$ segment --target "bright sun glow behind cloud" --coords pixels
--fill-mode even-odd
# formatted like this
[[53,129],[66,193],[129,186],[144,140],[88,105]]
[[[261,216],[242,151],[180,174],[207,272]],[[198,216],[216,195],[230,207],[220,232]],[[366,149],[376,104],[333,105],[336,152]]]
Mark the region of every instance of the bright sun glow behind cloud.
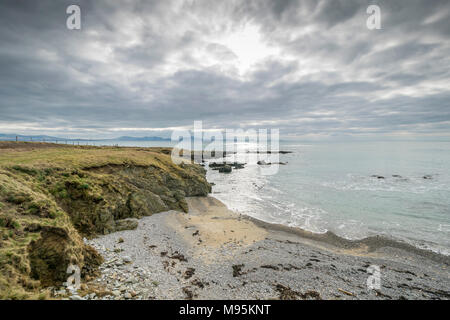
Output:
[[238,69],[240,76],[249,71],[254,65],[271,56],[279,53],[278,49],[274,47],[270,47],[267,43],[264,42],[258,28],[253,25],[246,25],[241,29],[228,35],[227,35],[217,42],[225,46],[233,52],[238,57],[233,62],[234,66]]

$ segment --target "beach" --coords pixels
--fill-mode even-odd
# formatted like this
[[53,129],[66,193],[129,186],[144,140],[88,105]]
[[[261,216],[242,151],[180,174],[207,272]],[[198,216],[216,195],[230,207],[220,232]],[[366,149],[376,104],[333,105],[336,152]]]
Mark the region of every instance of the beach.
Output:
[[[117,232],[86,241],[102,255],[105,261],[100,267],[101,275],[84,285],[80,292],[68,298],[75,299],[390,299],[450,299],[449,257],[386,240],[380,237],[358,241],[340,240],[331,234],[313,234],[300,229],[266,223],[230,211],[223,203],[211,196],[187,198],[189,213],[168,211],[141,218],[137,229]],[[370,289],[366,281],[371,275],[368,271],[369,266],[378,266],[380,271],[380,289]]]
[[[223,176],[223,181],[207,179],[207,170],[198,164],[173,163],[169,148],[67,146],[44,143],[1,143],[0,170],[0,202],[1,206],[0,227],[0,297],[7,299],[69,299],[73,300],[172,299],[450,299],[450,256],[420,248],[406,241],[382,235],[374,235],[351,240],[331,231],[317,232],[283,223],[271,222],[234,210],[216,197],[220,195],[215,188],[224,186],[230,180],[253,181],[244,178],[251,165]],[[66,288],[67,270],[74,265],[81,271],[81,285],[77,291]],[[240,190],[233,190],[239,200]]]

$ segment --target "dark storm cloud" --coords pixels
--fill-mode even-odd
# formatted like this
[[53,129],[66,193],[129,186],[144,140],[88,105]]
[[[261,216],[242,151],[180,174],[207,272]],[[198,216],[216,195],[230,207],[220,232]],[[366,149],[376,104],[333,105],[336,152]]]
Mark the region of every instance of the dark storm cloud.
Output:
[[[448,1],[293,1],[205,1],[19,1],[5,0],[0,3],[0,132],[30,133],[34,132],[80,136],[115,136],[123,133],[141,135],[171,132],[160,128],[191,127],[194,120],[204,120],[204,128],[280,128],[282,135],[293,136],[322,137],[340,135],[394,135],[398,133],[414,135],[447,135],[450,122],[450,73],[450,5]],[[82,30],[67,30],[65,9],[71,4],[79,4],[82,11]],[[366,7],[371,4],[380,5],[382,15],[382,30],[366,29]]]

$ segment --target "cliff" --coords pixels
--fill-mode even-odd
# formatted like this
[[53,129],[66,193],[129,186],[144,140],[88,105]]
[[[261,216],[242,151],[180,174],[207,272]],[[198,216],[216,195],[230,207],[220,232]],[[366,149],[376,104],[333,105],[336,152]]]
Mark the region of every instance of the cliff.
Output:
[[178,166],[172,162],[169,148],[135,148],[70,146],[38,143],[0,142],[0,299],[46,298],[45,286],[59,285],[67,279],[66,271],[69,264],[79,265],[83,278],[94,277],[102,258],[94,249],[84,244],[82,237],[90,238],[100,234],[107,234],[127,227],[125,218],[138,218],[169,210],[188,211],[185,196],[206,196],[212,188],[205,178],[205,170],[199,165],[185,163]]

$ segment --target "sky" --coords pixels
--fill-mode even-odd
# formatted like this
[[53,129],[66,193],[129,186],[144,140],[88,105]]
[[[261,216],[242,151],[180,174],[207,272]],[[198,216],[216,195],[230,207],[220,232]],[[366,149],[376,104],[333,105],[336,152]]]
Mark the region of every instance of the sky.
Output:
[[[126,135],[137,136],[169,136],[174,129],[192,128],[194,121],[202,120],[206,130],[241,129],[279,129],[281,137],[289,139],[419,139],[450,138],[450,1],[424,0],[367,1],[341,0],[276,0],[221,0],[153,1],[149,0],[97,1],[0,0],[0,133],[37,134],[77,138],[107,138]],[[76,3],[81,9],[81,30],[70,30],[66,27],[67,7]],[[371,4],[379,5],[381,12],[381,29],[368,30],[366,23],[370,15],[366,11]]]

